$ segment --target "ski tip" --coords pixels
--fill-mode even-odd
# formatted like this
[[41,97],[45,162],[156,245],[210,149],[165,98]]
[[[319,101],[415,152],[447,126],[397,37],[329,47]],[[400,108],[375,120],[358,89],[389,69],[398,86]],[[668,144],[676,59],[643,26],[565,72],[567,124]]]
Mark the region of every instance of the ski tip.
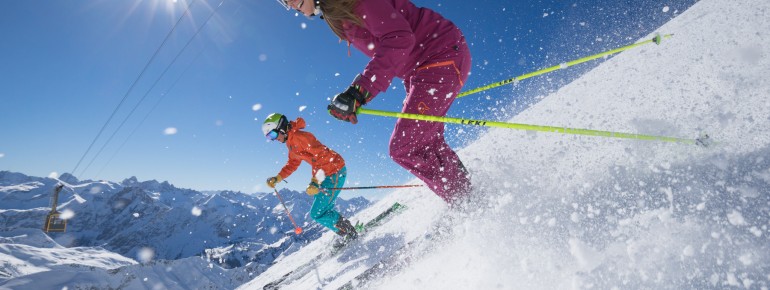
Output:
[[699,137],[695,139],[695,144],[702,147],[708,147],[713,144],[713,140],[710,138],[708,134],[702,133]]

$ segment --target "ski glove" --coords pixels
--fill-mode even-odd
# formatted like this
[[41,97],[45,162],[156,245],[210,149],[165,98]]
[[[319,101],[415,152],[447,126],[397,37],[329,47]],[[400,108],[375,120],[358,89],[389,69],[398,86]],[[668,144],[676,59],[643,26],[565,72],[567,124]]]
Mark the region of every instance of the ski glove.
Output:
[[357,109],[366,104],[372,97],[371,95],[358,85],[352,85],[345,91],[335,96],[327,107],[329,114],[337,119],[355,124],[357,123]]
[[281,181],[282,181],[282,177],[279,175],[274,176],[276,177],[271,177],[267,179],[267,185],[271,188],[275,188],[275,185]]
[[319,193],[319,185],[317,179],[313,178],[312,178],[306,190],[306,193],[311,196],[313,196]]

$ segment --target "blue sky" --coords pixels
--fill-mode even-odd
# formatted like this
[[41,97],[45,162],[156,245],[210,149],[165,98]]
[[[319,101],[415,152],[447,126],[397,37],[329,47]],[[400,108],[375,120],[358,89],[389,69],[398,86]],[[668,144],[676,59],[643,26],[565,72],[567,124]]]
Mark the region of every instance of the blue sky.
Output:
[[[190,2],[178,1],[38,1],[6,1],[0,5],[0,138],[0,169],[40,176],[71,171],[83,157],[74,174],[79,178],[119,181],[129,177],[165,180],[179,187],[206,190],[267,191],[263,180],[278,173],[287,156],[284,144],[265,141],[259,126],[266,115],[278,111],[292,118],[302,116],[309,124],[308,130],[328,146],[342,154],[348,165],[348,186],[403,184],[413,177],[387,157],[387,144],[395,119],[361,115],[358,126],[336,121],[325,113],[329,98],[345,89],[369,59],[338,41],[321,19],[309,19],[284,10],[272,0],[197,0],[141,76],[142,71]],[[471,47],[474,65],[465,90],[631,43],[685,10],[695,1],[493,1],[413,1],[419,6],[433,8],[462,28]],[[597,64],[590,63],[456,100],[447,116],[504,120]],[[394,80],[392,88],[369,104],[368,108],[398,111],[405,94],[400,80]],[[478,138],[484,129],[447,125],[447,139],[457,149]],[[304,164],[283,186],[302,191],[310,178],[310,167]],[[125,95],[125,100],[87,154],[87,149]],[[384,192],[346,192],[346,197],[360,195],[376,198]],[[185,46],[200,26],[206,23],[189,45]],[[176,134],[164,134],[169,127],[176,129]]]

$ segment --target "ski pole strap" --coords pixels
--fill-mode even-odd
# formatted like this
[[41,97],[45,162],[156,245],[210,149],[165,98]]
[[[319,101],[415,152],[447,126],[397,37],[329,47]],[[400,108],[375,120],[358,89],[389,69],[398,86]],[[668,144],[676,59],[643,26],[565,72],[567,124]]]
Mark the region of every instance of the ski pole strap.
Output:
[[[532,131],[550,132],[577,135],[584,135],[606,137],[657,141],[676,142],[700,145],[705,142],[699,139],[686,139],[673,137],[649,135],[627,133],[574,128],[535,125],[503,122],[465,119],[448,117],[393,112],[359,108],[357,114],[365,114],[406,119],[458,124],[479,126],[503,128]],[[706,139],[709,136],[704,135]]]
[[469,95],[501,86],[514,82],[517,82],[532,77],[544,74],[561,69],[563,69],[571,66],[614,54],[633,48],[651,43],[661,44],[660,43],[662,39],[667,39],[673,36],[673,34],[668,34],[664,35],[657,35],[651,39],[604,52],[597,54],[585,57],[564,63],[536,71],[525,74],[502,81],[457,94],[457,98],[463,97]]
[[417,187],[421,187],[424,185],[391,185],[389,186],[376,186],[356,187],[350,187],[330,188],[320,188],[323,190],[349,190],[368,189],[372,189],[393,188],[400,188]]

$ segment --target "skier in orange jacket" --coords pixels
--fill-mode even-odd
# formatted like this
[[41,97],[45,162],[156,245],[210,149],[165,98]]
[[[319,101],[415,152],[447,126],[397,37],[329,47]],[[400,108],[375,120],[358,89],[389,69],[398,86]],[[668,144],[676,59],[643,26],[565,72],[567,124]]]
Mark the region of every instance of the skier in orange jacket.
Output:
[[[268,187],[275,188],[275,184],[288,177],[298,168],[302,161],[307,162],[312,168],[311,181],[306,190],[307,194],[314,197],[314,201],[310,213],[311,218],[333,231],[347,240],[351,240],[357,238],[357,232],[350,222],[334,209],[336,199],[341,190],[333,190],[329,188],[341,188],[344,184],[346,177],[345,161],[339,154],[319,142],[313,134],[301,130],[305,128],[305,120],[299,117],[294,121],[289,122],[285,116],[277,113],[269,114],[263,124],[262,131],[268,139],[285,143],[289,151],[287,163],[276,176],[267,179]],[[320,184],[317,179],[323,179]]]

